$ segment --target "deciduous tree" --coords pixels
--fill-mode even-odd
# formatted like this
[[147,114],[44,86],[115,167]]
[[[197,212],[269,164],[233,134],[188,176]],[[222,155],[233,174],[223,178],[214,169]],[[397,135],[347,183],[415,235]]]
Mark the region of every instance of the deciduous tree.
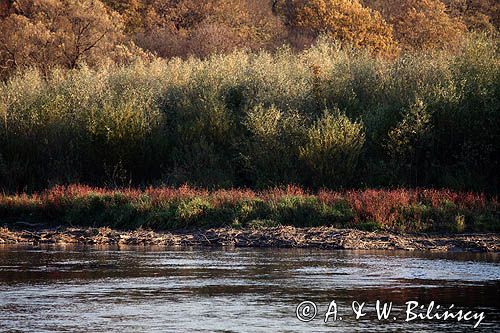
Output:
[[[205,1],[187,0],[144,0],[141,11],[142,19],[142,29],[136,34],[136,40],[139,45],[164,57],[194,55],[203,57],[213,53],[223,53],[228,52],[238,47],[244,47],[255,49],[272,45],[284,30],[281,21],[272,14],[271,0],[244,0],[240,1],[222,0],[209,0]],[[131,0],[121,0],[130,2]]]
[[461,37],[466,30],[465,24],[458,18],[452,17],[447,13],[447,9],[444,3],[438,0],[364,0],[366,4],[380,12],[385,19],[393,25],[395,37],[403,48],[408,49],[431,49],[451,47],[457,45]]
[[283,15],[288,26],[292,29],[296,29],[304,33],[316,36],[322,33],[326,33],[334,38],[357,47],[363,47],[378,53],[385,53],[394,51],[395,45],[392,34],[392,29],[377,12],[362,6],[358,0],[280,0],[276,5],[278,12]]
[[123,26],[120,16],[115,12],[108,10],[100,1],[94,0],[18,0],[14,3],[15,11],[0,22],[0,57],[4,73],[9,72],[18,67],[35,66],[42,68],[49,68],[55,66],[63,66],[71,69],[83,62],[93,64],[110,57],[116,60],[122,56],[129,55],[130,48],[125,45],[126,41],[122,31]]

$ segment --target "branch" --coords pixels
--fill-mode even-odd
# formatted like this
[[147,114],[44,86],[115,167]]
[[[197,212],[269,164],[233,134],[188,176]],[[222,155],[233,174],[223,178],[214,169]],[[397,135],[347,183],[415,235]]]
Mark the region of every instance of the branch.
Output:
[[100,42],[109,31],[110,30],[106,30],[102,35],[82,51],[80,54],[82,54],[88,51],[93,48],[96,44]]

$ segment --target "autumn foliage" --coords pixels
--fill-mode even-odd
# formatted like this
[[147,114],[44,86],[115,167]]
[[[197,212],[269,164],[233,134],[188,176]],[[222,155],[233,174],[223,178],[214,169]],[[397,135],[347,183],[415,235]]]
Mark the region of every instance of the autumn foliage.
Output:
[[395,0],[371,1],[366,1],[375,9],[380,12],[383,16],[393,27],[395,37],[403,49],[428,49],[444,48],[457,45],[466,30],[466,26],[460,18],[456,17],[452,17],[448,15],[448,9],[444,3],[439,0]]
[[0,21],[0,57],[2,65],[0,69],[9,72],[16,68],[36,66],[45,70],[60,66],[68,68],[75,68],[80,63],[97,64],[105,59],[120,61],[142,53],[129,44],[123,32],[123,24],[119,15],[105,7],[100,1],[88,0],[18,0],[13,3],[12,13]]
[[395,56],[399,51],[428,50],[457,47],[465,33],[472,31],[482,31],[494,36],[498,36],[500,4],[494,0],[289,0],[244,0],[240,1],[216,0],[0,0],[0,77],[5,78],[18,68],[34,66],[44,69],[59,67],[73,68],[83,63],[94,65],[107,61],[125,62],[154,55],[167,58],[195,56],[206,57],[215,53],[228,53],[241,48],[255,50],[265,49],[272,50],[285,44],[301,49],[310,45],[322,34],[347,45],[368,50],[376,55]]
[[284,15],[285,21],[290,28],[301,33],[310,34],[315,37],[323,33],[327,34],[337,40],[348,43],[356,47],[362,47],[378,53],[389,53],[394,51],[396,44],[393,38],[392,27],[386,23],[379,13],[363,6],[356,0],[314,0],[310,1],[302,0],[286,0],[280,2],[279,9]]

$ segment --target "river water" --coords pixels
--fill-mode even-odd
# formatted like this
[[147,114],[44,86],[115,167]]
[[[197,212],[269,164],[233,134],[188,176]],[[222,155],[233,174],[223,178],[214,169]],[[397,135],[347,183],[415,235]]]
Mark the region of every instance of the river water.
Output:
[[[0,246],[0,331],[41,332],[67,331],[72,332],[278,332],[471,332],[476,320],[407,320],[407,302],[414,301],[427,308],[432,300],[443,309],[470,311],[484,314],[484,318],[477,328],[477,332],[500,332],[500,254],[398,252],[336,251],[287,249],[242,249],[111,247],[46,247]],[[296,311],[297,305],[304,301],[315,302],[317,312],[315,319],[308,322],[298,321]],[[376,300],[386,303],[392,302],[392,311],[387,320],[377,320]],[[367,315],[356,319],[351,306],[354,301],[365,304],[361,311]],[[333,300],[337,310],[337,321],[331,315],[325,324],[325,314]],[[304,321],[312,316],[315,308],[309,302],[311,312],[299,308],[299,315]]]

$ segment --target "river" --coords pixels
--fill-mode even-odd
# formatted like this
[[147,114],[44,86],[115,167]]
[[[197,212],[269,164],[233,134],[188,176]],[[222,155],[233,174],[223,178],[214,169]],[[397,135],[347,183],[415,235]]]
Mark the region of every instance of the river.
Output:
[[[464,321],[431,319],[406,321],[407,302],[414,301],[426,306],[433,301],[443,309],[471,311],[485,315],[478,327],[479,332],[500,332],[500,254],[410,252],[398,251],[336,251],[289,249],[179,248],[144,247],[0,246],[0,331],[39,332],[69,331],[74,332],[347,332],[355,331],[380,332],[470,332],[477,320]],[[305,301],[316,303],[317,314],[314,320],[305,323],[297,318],[297,305]],[[377,320],[376,300],[394,306],[387,320]],[[366,315],[356,319],[352,307],[354,301],[366,304],[362,309]],[[337,310],[337,321],[332,315],[325,324],[325,315],[333,300]]]

